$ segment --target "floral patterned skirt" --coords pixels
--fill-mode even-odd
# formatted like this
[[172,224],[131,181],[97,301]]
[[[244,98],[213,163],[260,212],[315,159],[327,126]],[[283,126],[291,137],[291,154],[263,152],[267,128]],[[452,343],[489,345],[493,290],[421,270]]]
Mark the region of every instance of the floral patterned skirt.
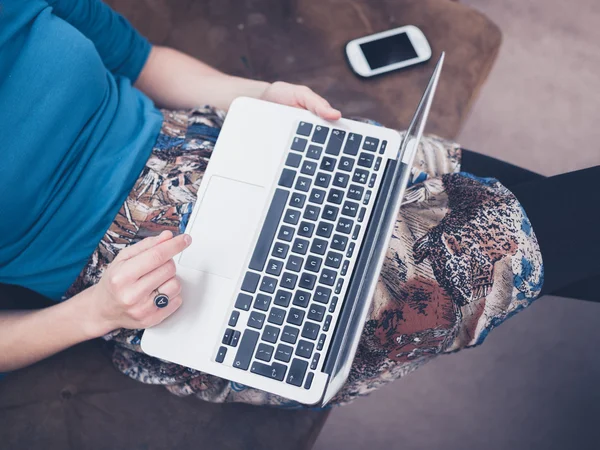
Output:
[[[391,239],[370,312],[348,381],[331,403],[336,404],[346,403],[410,372],[437,355],[481,344],[492,329],[531,303],[541,291],[543,273],[541,254],[529,220],[514,195],[494,178],[479,178],[460,172],[461,150],[458,145],[432,136],[422,138],[412,173],[409,186]],[[209,107],[188,111],[163,111],[164,121],[161,132],[149,160],[126,201],[82,272],[66,294],[67,298],[98,282],[107,266],[123,248],[167,229],[177,233],[184,231],[195,201],[197,193],[224,119],[224,113]],[[143,330],[117,330],[104,338],[113,342],[113,361],[118,370],[140,382],[163,385],[178,396],[195,395],[207,401],[298,406],[295,402],[188,368],[154,358],[143,353],[139,345]]]

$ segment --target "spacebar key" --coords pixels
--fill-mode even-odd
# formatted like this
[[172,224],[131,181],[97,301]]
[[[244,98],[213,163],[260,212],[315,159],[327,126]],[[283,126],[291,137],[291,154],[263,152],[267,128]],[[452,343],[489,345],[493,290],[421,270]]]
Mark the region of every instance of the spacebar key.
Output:
[[233,363],[233,367],[238,368],[243,370],[247,370],[259,337],[259,333],[250,329],[246,329],[241,340],[240,345],[237,352]]
[[289,195],[288,191],[277,188],[267,214],[248,268],[258,271],[263,271],[268,256],[271,245],[278,227]]

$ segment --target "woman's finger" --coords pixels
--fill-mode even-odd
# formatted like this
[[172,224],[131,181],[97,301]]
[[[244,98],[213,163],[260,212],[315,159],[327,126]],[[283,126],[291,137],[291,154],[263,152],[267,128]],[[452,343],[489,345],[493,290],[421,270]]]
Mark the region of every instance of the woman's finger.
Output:
[[131,276],[136,280],[151,272],[164,264],[186,248],[191,244],[191,236],[183,234],[171,239],[160,243],[151,248],[147,249],[141,253],[128,260],[127,263],[131,268]]
[[163,321],[168,317],[174,313],[182,304],[182,298],[179,294],[169,300],[168,306],[164,308],[157,308],[156,312],[148,319],[146,323],[148,323],[147,327],[155,326]]
[[337,110],[331,107],[327,101],[307,87],[303,87],[296,90],[296,100],[300,106],[327,120],[336,120],[341,118],[341,113]]
[[156,236],[148,237],[142,240],[131,246],[125,248],[119,252],[117,258],[122,261],[127,260],[160,243],[170,239],[174,236],[171,231],[165,230]]
[[171,259],[159,267],[144,275],[135,282],[135,292],[138,292],[143,295],[151,293],[176,275],[176,267],[173,259]]
[[181,291],[181,283],[177,277],[173,277],[158,286],[151,292],[144,294],[140,303],[130,310],[130,315],[135,318],[145,318],[153,315],[156,311],[158,307],[154,302],[155,297],[160,293],[169,297],[169,304],[172,299],[180,295]]

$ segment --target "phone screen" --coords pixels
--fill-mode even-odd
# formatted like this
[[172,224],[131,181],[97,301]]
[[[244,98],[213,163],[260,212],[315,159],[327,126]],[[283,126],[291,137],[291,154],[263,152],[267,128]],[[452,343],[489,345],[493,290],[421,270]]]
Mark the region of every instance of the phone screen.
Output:
[[407,34],[405,32],[361,44],[359,44],[371,69],[373,70],[415,58],[418,56]]

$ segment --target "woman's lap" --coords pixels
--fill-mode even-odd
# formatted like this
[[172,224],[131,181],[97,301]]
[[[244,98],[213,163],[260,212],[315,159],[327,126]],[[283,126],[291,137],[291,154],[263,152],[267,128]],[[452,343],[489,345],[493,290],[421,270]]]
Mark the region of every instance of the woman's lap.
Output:
[[[414,169],[411,182],[385,261],[374,299],[373,305],[349,380],[334,402],[345,403],[411,371],[438,354],[481,343],[489,331],[510,315],[526,306],[535,298],[541,285],[541,261],[534,234],[527,231],[528,221],[514,196],[495,180],[479,179],[459,174],[460,150],[457,145],[432,137],[424,138]],[[165,120],[161,134],[146,166],[129,197],[84,270],[69,291],[70,296],[97,282],[106,267],[121,249],[143,238],[168,229],[177,233],[184,231],[223,119],[222,114],[209,107],[191,112],[164,112]],[[118,369],[133,378],[146,383],[162,384],[177,395],[195,395],[209,401],[237,401],[259,404],[294,405],[279,397],[144,355],[139,346],[142,330],[118,330],[105,338],[114,342],[113,360]],[[483,233],[487,233],[489,244],[484,246],[477,239]]]

